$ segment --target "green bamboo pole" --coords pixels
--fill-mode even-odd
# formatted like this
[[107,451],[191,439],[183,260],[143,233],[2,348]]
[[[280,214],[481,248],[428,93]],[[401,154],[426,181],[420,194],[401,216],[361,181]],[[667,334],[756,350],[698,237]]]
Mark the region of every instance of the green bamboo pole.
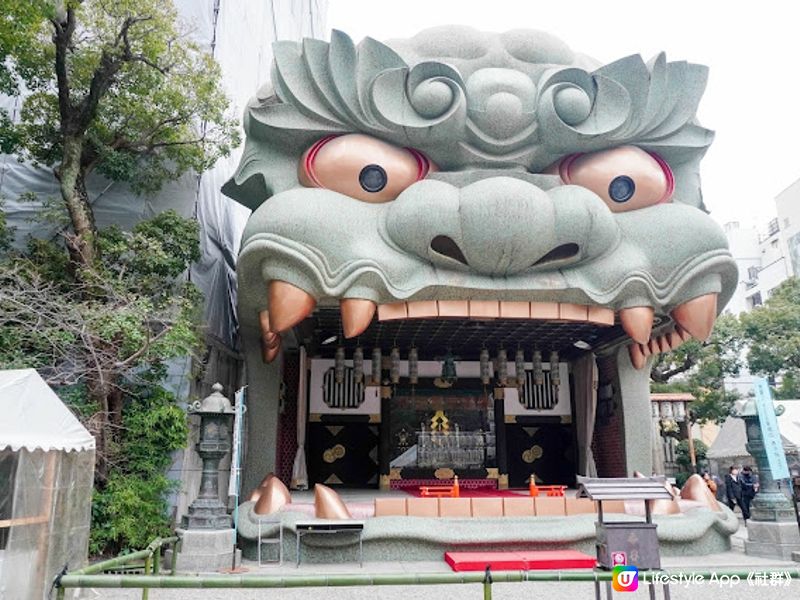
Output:
[[[168,588],[203,589],[334,587],[393,585],[486,584],[485,574],[481,572],[458,572],[454,573],[416,573],[366,574],[295,575],[291,576],[271,575],[191,575],[159,576],[68,574],[61,578],[61,587],[130,588]],[[582,582],[609,581],[613,574],[608,571],[549,571],[545,572],[505,571],[491,574],[493,582]],[[643,571],[638,574],[640,582],[660,581],[665,576],[702,578],[707,581],[713,576],[745,579],[754,571],[746,570],[688,571]],[[795,579],[800,579],[800,568],[783,568],[776,570]],[[760,573],[766,570],[755,569]]]
[[173,545],[173,549],[171,559],[171,576],[176,575],[177,556],[181,548],[181,539],[179,538]]
[[165,544],[176,543],[180,541],[180,537],[175,536],[164,538],[158,538],[152,541],[146,549],[120,556],[93,564],[71,573],[72,575],[87,574],[95,574],[111,568],[124,565],[139,559],[145,559],[152,554],[155,550]]
[[[152,564],[152,553],[145,558],[144,567],[144,575],[147,576],[151,574]],[[149,588],[142,588],[142,593],[141,600],[148,600],[149,592]]]

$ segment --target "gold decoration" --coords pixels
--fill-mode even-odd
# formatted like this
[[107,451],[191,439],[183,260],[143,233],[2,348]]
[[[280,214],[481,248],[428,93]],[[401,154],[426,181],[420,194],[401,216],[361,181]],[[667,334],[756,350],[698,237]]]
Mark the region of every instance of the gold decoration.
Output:
[[572,415],[562,415],[560,418],[560,423],[563,424],[571,424],[572,422]]
[[308,422],[321,422],[321,416],[323,416],[319,413],[310,413],[308,417]]
[[512,424],[517,422],[517,416],[515,415],[506,415],[508,414],[504,415],[504,422],[507,424]]
[[343,458],[346,453],[346,449],[342,444],[337,444],[331,448],[324,451],[323,454],[323,459],[326,463],[331,464],[337,460]]
[[509,485],[508,474],[500,474],[498,478],[498,489],[503,490],[509,489]]
[[402,468],[390,468],[389,479],[392,480],[398,480],[402,479]]
[[539,458],[543,455],[543,449],[538,445],[534,445],[529,449],[525,450],[522,454],[523,461],[529,464],[533,462]]
[[489,479],[498,479],[499,477],[499,469],[495,467],[488,467],[490,468],[486,468],[486,478]]
[[370,414],[369,417],[369,423],[381,423],[381,415],[379,414]]
[[391,476],[389,475],[381,474],[379,481],[379,490],[386,491],[390,489],[390,484]]
[[431,425],[431,429],[434,431],[449,431],[449,420],[446,416],[442,410],[437,410],[433,417],[430,419]]
[[438,469],[434,472],[434,476],[438,479],[442,480],[443,479],[453,479],[455,475],[453,468],[447,468],[443,467]]

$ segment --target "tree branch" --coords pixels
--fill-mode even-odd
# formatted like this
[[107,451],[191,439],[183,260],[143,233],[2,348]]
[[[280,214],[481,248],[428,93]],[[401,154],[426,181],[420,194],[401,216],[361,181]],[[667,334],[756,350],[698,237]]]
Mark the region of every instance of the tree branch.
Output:
[[130,29],[135,24],[151,20],[150,16],[135,17],[131,16],[124,20],[116,37],[115,44],[112,50],[104,49],[101,55],[100,63],[94,72],[89,87],[89,91],[80,104],[79,113],[79,125],[83,131],[88,127],[95,115],[100,101],[112,84],[116,75],[124,63],[133,61],[137,55],[132,54],[128,37]]
[[54,29],[53,41],[55,46],[55,68],[57,80],[59,112],[61,119],[61,132],[67,134],[72,126],[72,110],[70,86],[66,61],[68,51],[71,44],[76,22],[73,8],[68,8],[63,21],[56,18],[50,19]]

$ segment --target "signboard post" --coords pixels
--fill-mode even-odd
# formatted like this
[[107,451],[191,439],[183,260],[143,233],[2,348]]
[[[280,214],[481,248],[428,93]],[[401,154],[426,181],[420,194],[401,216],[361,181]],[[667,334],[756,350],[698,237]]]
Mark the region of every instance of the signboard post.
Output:
[[762,378],[756,378],[754,383],[755,389],[755,399],[762,440],[773,479],[777,480],[790,478],[789,471],[783,447],[783,443],[778,424],[770,388],[766,379]]

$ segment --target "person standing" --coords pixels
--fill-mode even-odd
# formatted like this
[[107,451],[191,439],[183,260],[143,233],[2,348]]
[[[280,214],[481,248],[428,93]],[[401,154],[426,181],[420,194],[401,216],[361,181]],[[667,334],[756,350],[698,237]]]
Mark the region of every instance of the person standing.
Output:
[[741,507],[742,497],[740,484],[738,480],[738,469],[733,465],[729,467],[729,472],[725,477],[725,487],[727,502],[730,509],[733,510],[737,504]]
[[741,491],[741,506],[743,517],[746,522],[750,517],[750,505],[757,491],[757,484],[751,468],[750,466],[745,466],[742,470],[738,477],[738,479]]

